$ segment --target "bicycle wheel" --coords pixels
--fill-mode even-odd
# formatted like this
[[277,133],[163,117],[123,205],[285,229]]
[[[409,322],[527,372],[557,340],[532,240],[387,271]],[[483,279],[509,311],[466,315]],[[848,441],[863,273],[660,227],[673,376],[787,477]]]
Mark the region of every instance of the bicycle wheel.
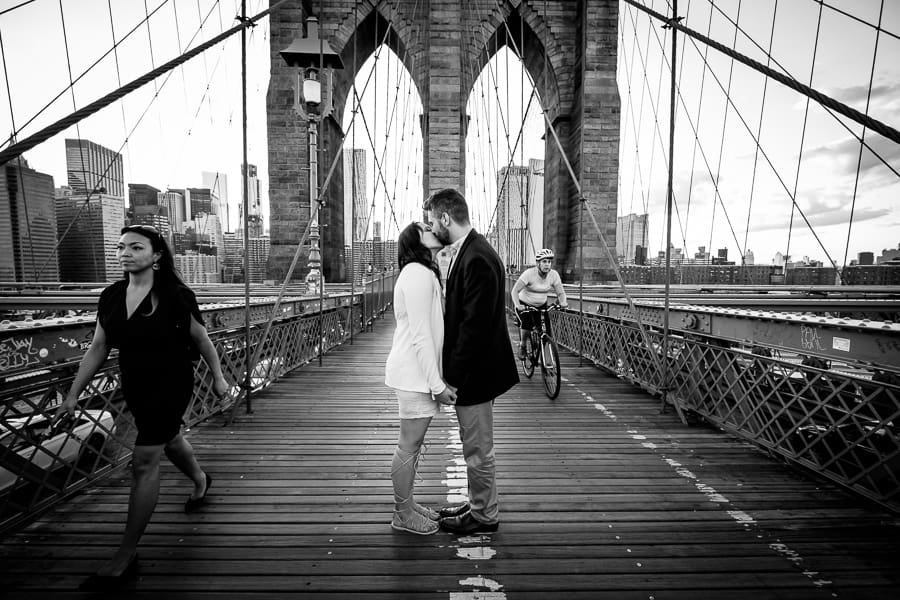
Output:
[[554,340],[548,337],[544,337],[541,358],[542,379],[546,394],[552,400],[558,396],[560,389],[561,374],[560,369],[558,348]]
[[525,374],[526,378],[531,378],[534,372],[535,362],[535,351],[530,333],[527,333],[524,338],[525,354],[521,360],[524,374]]

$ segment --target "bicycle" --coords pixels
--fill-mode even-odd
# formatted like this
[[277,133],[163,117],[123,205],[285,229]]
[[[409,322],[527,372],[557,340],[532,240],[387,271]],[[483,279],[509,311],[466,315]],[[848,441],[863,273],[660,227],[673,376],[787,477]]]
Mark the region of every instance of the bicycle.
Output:
[[522,312],[535,312],[540,313],[540,318],[536,319],[535,327],[531,331],[524,339],[525,349],[524,358],[521,359],[524,373],[527,378],[531,378],[537,365],[541,367],[542,380],[546,395],[552,400],[558,396],[560,389],[561,374],[558,347],[550,332],[549,311],[562,309],[559,305],[552,305],[546,308],[539,308],[526,305]]

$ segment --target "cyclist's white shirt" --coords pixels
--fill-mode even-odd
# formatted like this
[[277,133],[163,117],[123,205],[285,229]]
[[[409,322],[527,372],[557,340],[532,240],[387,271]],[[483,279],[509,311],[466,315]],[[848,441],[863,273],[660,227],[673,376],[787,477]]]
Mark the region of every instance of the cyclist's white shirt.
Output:
[[385,367],[385,384],[393,388],[408,391],[440,394],[446,387],[442,378],[442,350],[444,335],[442,290],[437,277],[426,267],[418,263],[410,263],[403,267],[395,283],[393,299],[396,323],[392,346]]
[[559,304],[567,305],[567,297],[557,270],[551,269],[546,277],[541,277],[537,266],[527,269],[521,274],[514,287],[521,288],[518,293],[519,302],[533,306],[541,306],[547,302],[548,294],[553,290],[557,295]]

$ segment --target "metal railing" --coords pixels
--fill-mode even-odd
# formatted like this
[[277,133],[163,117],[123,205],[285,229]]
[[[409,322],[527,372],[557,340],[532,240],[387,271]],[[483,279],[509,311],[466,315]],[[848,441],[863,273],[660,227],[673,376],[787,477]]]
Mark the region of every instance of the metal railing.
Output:
[[[745,343],[700,333],[672,333],[664,347],[661,328],[645,324],[650,342],[646,344],[634,319],[557,311],[552,316],[556,342],[592,361],[595,365],[656,394],[666,388],[668,400],[715,425],[793,463],[809,469],[896,512],[900,512],[900,379],[893,367],[867,362],[841,361],[790,351],[776,344],[764,345],[748,336]],[[668,381],[663,383],[658,367],[663,347],[668,348]]]
[[[80,356],[59,354],[65,358],[50,364],[37,361],[6,375],[0,388],[0,533],[11,529],[93,483],[129,460],[137,432],[122,395],[117,353],[113,353],[82,393],[75,419],[64,419],[51,428],[51,420],[76,374]],[[261,390],[286,373],[304,365],[373,325],[392,302],[394,276],[390,274],[365,282],[352,296],[348,293],[329,294],[329,306],[313,313],[310,302],[285,310],[282,317],[275,319],[251,375],[252,392]],[[195,390],[183,420],[189,427],[232,408],[240,393],[247,361],[261,341],[266,322],[251,323],[250,348],[246,345],[245,330],[229,322],[229,313],[208,308],[203,310],[206,323],[222,322],[228,325],[218,330],[210,326],[210,336],[217,349],[226,379],[234,384],[230,393],[220,400],[212,391],[210,369],[202,359],[195,366]],[[87,346],[80,342],[82,352]]]

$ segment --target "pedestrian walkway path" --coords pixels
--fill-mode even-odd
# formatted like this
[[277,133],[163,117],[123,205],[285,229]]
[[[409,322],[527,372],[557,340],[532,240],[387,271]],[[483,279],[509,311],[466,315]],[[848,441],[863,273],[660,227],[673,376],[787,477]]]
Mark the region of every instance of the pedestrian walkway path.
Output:
[[[392,502],[389,473],[398,427],[394,399],[381,381],[394,325],[390,313],[369,333],[279,380],[254,400],[254,414],[241,414],[229,428],[220,416],[191,430],[188,436],[214,480],[208,507],[188,516],[181,511],[189,486],[170,466],[165,465],[160,503],[140,548],[140,576],[116,598],[241,599],[248,598],[483,599],[655,599],[892,598],[899,584],[900,520],[828,484],[785,466],[745,443],[704,425],[683,426],[674,414],[660,414],[658,400],[568,354],[563,357],[563,388],[558,400],[548,401],[538,380],[524,380],[495,404],[495,419],[502,524],[496,535],[461,538],[442,533],[422,538],[390,529]],[[75,598],[77,584],[112,552],[124,524],[129,477],[124,471],[48,513],[23,530],[0,541],[0,586],[6,598]],[[465,492],[465,473],[454,415],[447,411],[433,421],[417,487],[418,501],[432,506],[456,500]]]

